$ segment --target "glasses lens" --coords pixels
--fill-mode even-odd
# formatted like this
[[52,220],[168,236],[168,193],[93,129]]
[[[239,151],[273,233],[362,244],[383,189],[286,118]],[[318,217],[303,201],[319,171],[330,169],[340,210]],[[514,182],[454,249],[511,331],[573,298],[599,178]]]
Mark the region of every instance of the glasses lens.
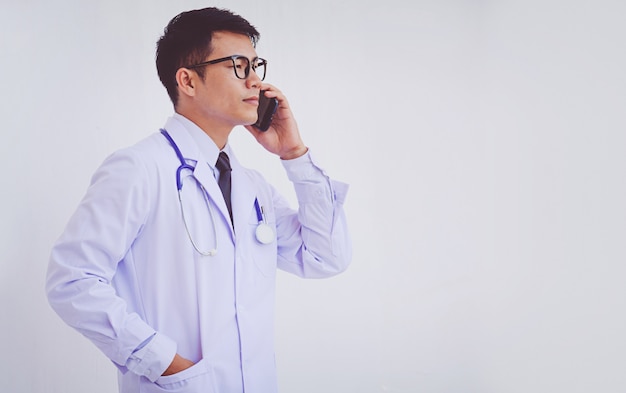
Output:
[[258,59],[256,60],[253,68],[258,77],[262,80],[264,80],[266,72],[266,68],[267,63],[266,60],[262,59]]
[[237,78],[242,79],[246,79],[249,73],[250,66],[248,58],[241,56],[233,59],[234,68]]

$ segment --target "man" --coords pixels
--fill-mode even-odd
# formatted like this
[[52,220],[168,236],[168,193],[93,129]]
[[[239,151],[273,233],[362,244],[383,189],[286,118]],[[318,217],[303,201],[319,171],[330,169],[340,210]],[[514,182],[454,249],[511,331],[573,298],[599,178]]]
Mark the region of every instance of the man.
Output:
[[[277,392],[273,340],[274,299],[276,267],[302,277],[326,278],[346,270],[352,252],[342,206],[348,185],[331,180],[315,164],[301,139],[287,99],[279,89],[263,82],[266,61],[258,58],[255,47],[259,34],[246,20],[226,10],[209,8],[181,13],[170,21],[157,45],[157,71],[174,105],[175,113],[161,131],[108,157],[95,174],[85,196],[51,252],[46,291],[52,308],[69,324],[95,343],[118,367],[120,392]],[[299,204],[297,212],[255,171],[241,167],[228,143],[229,134],[236,125],[243,125],[267,151],[279,156],[295,189]],[[263,133],[255,127],[260,90],[280,104],[269,129]]]

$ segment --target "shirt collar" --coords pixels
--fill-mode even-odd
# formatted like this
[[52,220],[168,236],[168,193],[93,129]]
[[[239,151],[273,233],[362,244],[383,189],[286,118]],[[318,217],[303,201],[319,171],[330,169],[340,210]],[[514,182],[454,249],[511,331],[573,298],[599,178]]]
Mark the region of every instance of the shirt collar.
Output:
[[[216,144],[214,142],[203,130],[190,120],[184,116],[178,113],[174,113],[172,117],[178,121],[184,126],[185,130],[189,133],[208,162],[207,163],[213,171],[216,171],[215,165],[220,151]],[[228,142],[223,150],[230,156],[232,155]]]

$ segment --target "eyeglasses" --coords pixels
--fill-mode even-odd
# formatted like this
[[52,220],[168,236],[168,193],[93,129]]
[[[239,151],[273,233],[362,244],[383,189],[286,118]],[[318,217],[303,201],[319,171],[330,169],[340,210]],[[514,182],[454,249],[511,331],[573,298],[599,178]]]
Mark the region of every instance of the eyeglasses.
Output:
[[256,58],[251,60],[244,56],[240,55],[234,55],[226,57],[212,60],[185,67],[191,69],[227,61],[232,61],[234,71],[237,78],[242,79],[247,79],[250,73],[250,69],[254,70],[258,77],[262,80],[264,80],[266,72],[267,60],[260,58]]

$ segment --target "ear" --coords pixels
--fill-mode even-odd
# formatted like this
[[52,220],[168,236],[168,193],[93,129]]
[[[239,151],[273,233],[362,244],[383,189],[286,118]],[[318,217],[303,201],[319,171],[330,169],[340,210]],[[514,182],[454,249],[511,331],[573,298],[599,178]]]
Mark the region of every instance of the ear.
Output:
[[176,80],[178,89],[180,93],[185,95],[191,97],[195,96],[197,83],[198,83],[198,75],[190,69],[184,68],[179,68],[176,73]]

